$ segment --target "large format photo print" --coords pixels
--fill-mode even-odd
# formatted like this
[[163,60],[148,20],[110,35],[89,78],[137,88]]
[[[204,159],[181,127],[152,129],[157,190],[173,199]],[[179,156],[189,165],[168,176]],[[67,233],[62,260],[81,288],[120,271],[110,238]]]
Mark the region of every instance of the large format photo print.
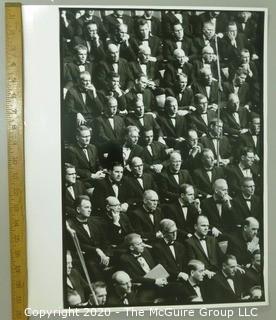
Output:
[[266,270],[266,213],[264,209],[264,116],[266,107],[264,103],[265,11],[246,11],[242,9],[197,11],[183,8],[133,9],[60,7],[61,103],[63,200],[64,306],[69,307],[186,306],[217,304],[237,305],[241,303],[266,302]]

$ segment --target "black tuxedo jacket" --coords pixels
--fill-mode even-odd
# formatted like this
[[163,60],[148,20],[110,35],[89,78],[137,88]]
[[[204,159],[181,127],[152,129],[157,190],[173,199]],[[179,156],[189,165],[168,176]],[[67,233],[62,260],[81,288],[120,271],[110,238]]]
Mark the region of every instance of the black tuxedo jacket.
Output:
[[200,243],[200,241],[194,234],[193,236],[186,240],[186,243],[188,255],[188,261],[192,260],[190,259],[195,259],[199,260],[204,263],[206,269],[216,272],[219,268],[221,263],[222,257],[222,253],[217,243],[217,241],[214,237],[210,236],[206,236],[206,242],[208,253],[208,258],[206,255]]
[[144,190],[152,190],[157,191],[157,186],[154,180],[152,175],[149,173],[143,173],[142,177],[143,183],[143,188],[136,178],[130,173],[126,178],[126,181],[128,185],[128,193],[129,191],[128,198],[128,203],[130,204],[137,205],[142,204]]
[[[155,80],[159,79],[160,78],[159,76],[157,67],[156,62],[151,61],[147,61],[149,62],[146,65],[146,71],[148,79]],[[133,79],[137,79],[139,75],[141,75],[143,72],[140,64],[138,61],[134,61],[129,63],[129,68],[132,75]]]
[[262,271],[258,271],[251,265],[250,267],[246,269],[244,277],[244,285],[246,289],[246,293],[249,293],[250,289],[254,286],[262,286],[263,288],[263,280]]
[[178,174],[179,180],[179,184],[175,179],[173,173],[171,172],[169,168],[164,168],[160,175],[159,180],[160,196],[161,196],[163,200],[169,201],[173,201],[178,199],[180,195],[180,184],[181,186],[184,182],[185,183],[193,185],[193,181],[188,171],[187,170],[183,170],[181,169]]
[[107,116],[105,115],[95,118],[95,122],[94,127],[95,125],[96,140],[97,144],[107,143],[111,142],[121,144],[123,141],[125,126],[123,118],[121,116],[115,115],[113,119],[114,119],[114,129],[112,128]]
[[[200,75],[200,71],[204,66],[202,59],[196,59],[198,60],[193,60],[192,64],[193,66],[193,73],[194,81],[196,82],[198,78],[199,80]],[[218,80],[217,63],[213,61],[209,64],[212,72],[212,76],[216,79]]]
[[208,102],[208,104],[218,104],[218,81],[214,80],[212,80],[210,87],[210,94],[208,98],[207,93],[206,86],[199,82],[197,82],[193,83],[193,86],[192,86],[194,94],[198,94],[198,93],[202,94],[207,98]]
[[99,168],[99,163],[98,152],[96,146],[90,143],[87,147],[87,151],[89,159],[89,162],[82,148],[76,143],[72,145],[68,147],[69,148],[65,150],[65,156],[66,162],[73,164],[76,168],[76,171],[82,180],[85,180],[91,182],[91,174],[96,172]]
[[[172,96],[176,98],[178,103],[179,109],[179,110],[183,110],[188,109],[189,106],[193,106],[194,104],[194,94],[192,89],[188,87],[186,87],[184,91],[180,93],[180,92],[175,86],[172,88],[167,88],[166,91],[166,95],[168,96]],[[181,93],[181,97],[180,95]]]
[[[177,23],[180,23],[180,20],[170,11],[168,11],[168,12],[162,15],[162,32],[165,39],[170,39],[172,36],[173,29],[173,25]],[[190,21],[190,17],[188,13],[184,11],[181,11],[182,19],[182,25],[186,35],[191,35],[191,28]]]
[[104,106],[107,102],[107,98],[112,96],[113,97],[117,100],[118,104],[118,109],[122,111],[124,111],[127,107],[125,95],[124,92],[120,97],[119,94],[115,91],[110,90],[106,89],[108,90],[99,90],[98,92],[99,98]]
[[216,203],[213,197],[211,197],[203,200],[201,205],[202,213],[208,217],[210,225],[210,228],[215,227],[223,233],[227,233],[232,230],[235,224],[234,222],[234,218],[233,207],[231,209],[227,208],[223,203],[222,206],[222,213],[220,217],[216,204]]
[[255,195],[254,194],[251,198],[251,208],[250,210],[245,199],[242,194],[238,194],[233,200],[233,204],[234,210],[233,209],[234,214],[235,224],[240,225],[242,225],[244,220],[248,217],[250,216],[255,217],[258,221],[262,222],[262,205],[259,197]]
[[152,223],[151,218],[150,220],[149,213],[143,208],[145,207],[141,206],[135,209],[131,212],[129,214],[130,219],[135,232],[141,235],[141,237],[146,239],[150,242],[154,241],[156,238],[156,234],[160,229],[159,225],[161,220],[163,219],[163,215],[160,209],[158,207],[154,213],[153,211],[154,219],[154,223]]
[[[232,148],[228,138],[226,136],[222,136],[220,140],[219,151],[220,157],[223,159],[227,159],[232,158]],[[203,146],[205,148],[211,149],[216,158],[217,154],[212,138],[208,135],[203,137],[200,138],[200,142]]]
[[123,41],[123,42],[118,41],[116,38],[112,37],[106,41],[106,47],[105,45],[106,51],[109,44],[114,44],[118,46],[119,44],[119,57],[124,59],[129,62],[138,60],[134,49],[131,43],[130,42],[127,46],[126,42]]
[[[156,109],[155,104],[155,100],[152,92],[150,89],[146,88],[141,94],[142,94],[144,106],[145,108],[145,112],[151,112],[155,110]],[[139,92],[135,89],[137,88],[131,88],[127,94],[126,92],[125,99],[126,97],[127,107],[128,111],[132,111],[134,108],[135,104],[135,100],[137,100],[137,95]]]
[[[109,196],[116,196],[112,187],[112,183],[107,175],[105,178],[96,182],[94,191],[92,197],[92,205],[95,210],[97,213],[105,209],[105,199]],[[123,178],[121,182],[118,185],[118,191],[119,189],[118,198],[121,203],[128,202],[128,187],[126,182],[124,178]]]
[[[194,41],[194,46],[196,49],[197,55],[200,56],[201,56],[202,52],[202,49],[207,45],[204,40],[203,35],[201,35],[199,36],[194,38],[193,43]],[[216,53],[216,49],[215,38],[213,37],[209,42],[208,40],[209,45],[213,48],[214,52],[215,53]],[[218,39],[218,44],[220,41],[220,39]]]
[[[238,96],[240,101],[240,105],[243,106],[251,102],[253,93],[251,91],[248,83],[246,82],[244,82],[239,88],[238,92]],[[227,101],[230,93],[235,93],[234,86],[232,82],[225,82],[222,84],[223,90],[223,98],[226,102]]]
[[[150,47],[151,51],[151,56],[156,57],[158,61],[162,60],[163,56],[162,55],[162,43],[159,37],[155,36],[149,36],[148,41],[148,46]],[[139,46],[143,44],[143,40],[142,40],[138,37],[133,37],[129,41],[133,48],[136,53],[137,58],[138,57],[139,47]]]
[[85,32],[84,27],[89,23],[94,23],[97,25],[99,34],[103,39],[107,36],[107,32],[101,20],[98,16],[94,15],[93,14],[93,18],[90,20],[85,19],[85,18],[86,17],[82,16],[76,20],[74,28],[74,34],[77,36],[82,36]]
[[105,59],[106,57],[104,45],[102,41],[100,39],[99,42],[99,46],[97,46],[96,41],[83,37],[75,36],[72,41],[72,45],[73,49],[76,45],[84,45],[88,50],[88,57],[91,62],[98,62]]
[[66,185],[64,188],[64,210],[66,215],[75,216],[76,213],[75,208],[75,199],[76,199],[81,195],[85,195],[86,191],[84,185],[81,181],[76,181],[76,183],[72,185],[74,192],[75,198],[73,198],[71,193],[68,190]]
[[[73,62],[69,62],[64,64],[63,84],[63,86],[67,88],[68,89],[72,87],[72,86],[76,86],[79,82],[80,71],[79,66],[80,65],[78,62],[74,61]],[[82,66],[84,67],[85,71],[89,72],[92,79],[93,71],[93,67],[94,67],[92,63],[88,61],[86,61]]]
[[[153,279],[144,278],[145,274],[146,274],[137,260],[137,259],[134,255],[129,252],[124,254],[120,257],[120,264],[122,268],[126,271],[134,282],[145,284],[154,284],[155,280]],[[150,252],[147,248],[144,248],[144,251],[141,255],[145,260],[151,269],[155,267],[156,264]]]
[[181,69],[181,72],[186,74],[188,78],[188,85],[191,84],[192,80],[192,74],[193,68],[191,64],[187,62],[185,63],[184,63],[183,67],[178,67],[178,65],[176,61],[172,61],[171,63],[168,63],[165,69],[163,82],[163,86],[165,87],[172,88],[174,87],[177,80],[176,81],[177,74],[180,72],[177,70]]
[[[207,134],[208,132],[208,126],[204,121],[199,113],[195,111],[196,112],[190,113],[192,114],[187,115],[187,120],[189,128],[193,129],[197,131],[199,137],[203,135],[201,134]],[[213,119],[216,117],[216,112],[212,110],[207,110],[207,119],[208,123]]]
[[199,193],[205,196],[209,194],[210,196],[213,192],[212,188],[214,181],[221,178],[221,179],[225,179],[225,173],[223,168],[221,167],[215,167],[215,165],[211,171],[212,177],[211,182],[208,175],[205,169],[201,166],[201,167],[194,170],[193,175],[193,179]]
[[248,147],[253,149],[256,154],[260,157],[262,157],[262,138],[259,134],[257,137],[257,144],[255,145],[254,141],[250,132],[246,132],[246,133],[240,135],[239,141],[238,144],[240,148],[244,147]]
[[[175,39],[171,40],[167,39],[169,40],[164,40],[164,45],[163,50],[164,54],[164,58],[170,61],[173,61],[174,59],[173,53],[176,48],[177,50],[177,42]],[[181,42],[181,48],[185,53],[185,55],[189,57],[191,59],[195,56],[196,52],[196,50],[194,47],[192,39],[186,36],[184,36]]]
[[88,300],[90,290],[88,285],[87,283],[82,277],[78,270],[73,268],[71,271],[72,272],[68,275],[67,276],[70,280],[72,284],[72,286],[67,284],[67,295],[68,299],[71,295],[75,295],[77,292],[81,298],[81,302],[84,303]]
[[[197,304],[201,302],[195,302],[191,300],[197,297],[197,293],[189,281],[186,281],[185,284],[185,302],[189,304]],[[209,293],[210,288],[208,286],[208,280],[201,281],[203,282],[198,283],[200,290],[203,302],[207,302],[210,292]]]
[[187,214],[186,219],[185,219],[182,208],[179,202],[180,201],[174,201],[173,203],[169,204],[165,204],[162,208],[165,217],[175,221],[178,231],[181,231],[185,237],[188,233],[193,233],[194,231],[194,224],[195,224],[198,213],[194,206],[188,206]]
[[240,123],[237,122],[232,113],[228,112],[227,109],[222,110],[221,114],[221,118],[223,122],[223,124],[224,132],[229,134],[231,136],[239,136],[240,134],[239,130],[246,128],[248,128],[248,124],[250,119],[250,115],[249,111],[245,108],[244,107],[240,107],[238,111]]
[[[121,23],[113,13],[103,17],[103,23],[109,35],[113,34],[116,27]],[[128,34],[134,33],[133,32],[133,20],[129,15],[123,14],[122,19],[123,23],[127,25],[128,27]]]
[[180,137],[185,137],[187,132],[187,124],[186,119],[184,116],[176,115],[175,120],[175,127],[173,124],[171,120],[168,116],[161,116],[157,117],[157,120],[164,135],[164,138],[169,147],[174,147],[176,143],[176,139]]
[[167,148],[167,146],[157,141],[153,141],[151,145],[152,154],[148,151],[147,147],[144,147],[142,157],[144,161],[145,165],[145,169],[149,170],[148,169],[149,166],[155,164],[160,164],[164,165],[164,164],[168,157],[167,153],[165,151]]
[[159,125],[155,119],[151,114],[144,114],[143,119],[144,125],[141,124],[138,117],[133,114],[129,114],[125,119],[126,127],[130,125],[135,126],[141,131],[146,130],[152,129],[154,133],[154,138],[157,139],[161,136],[163,136],[162,131]]
[[176,258],[174,257],[169,247],[163,239],[159,239],[154,243],[153,248],[153,254],[157,263],[160,263],[167,271],[170,275],[169,280],[176,280],[177,276],[180,272],[187,272],[187,264],[188,262],[187,251],[184,245],[177,241],[173,243]]
[[241,299],[243,291],[242,281],[242,277],[240,274],[236,274],[233,278],[235,292],[232,290],[226,278],[220,270],[210,281],[210,286],[212,289],[210,292],[210,302],[216,303],[225,302],[223,303],[228,303],[241,302]]
[[[107,61],[102,61],[98,64],[96,69],[95,70],[95,81],[96,79],[95,85],[100,89],[104,89],[104,90],[108,88],[108,83],[111,71],[112,72],[114,72],[113,68],[112,63],[106,60]],[[121,90],[125,90],[131,87],[133,83],[133,78],[128,66],[128,62],[124,59],[123,58],[119,58],[118,67],[118,73],[120,76],[120,80]]]
[[[183,162],[182,168],[184,168],[188,170],[192,170],[190,172],[195,169],[201,166],[201,153],[198,152],[194,157],[190,154],[191,149],[192,149],[189,143],[188,143],[187,140],[183,141],[182,141],[176,145],[176,149],[179,150],[180,150]],[[203,147],[199,142],[198,145],[199,147],[200,145],[202,151]]]
[[[116,293],[117,292],[113,291],[108,294],[107,299],[106,306],[119,307],[124,307],[125,305],[123,303],[124,298],[120,298]],[[136,296],[136,293],[132,291],[131,293],[126,295],[125,297],[127,298],[129,303],[127,306],[134,306],[139,305],[139,301]]]
[[64,103],[65,105],[65,113],[73,115],[77,116],[76,115],[77,113],[81,113],[84,117],[87,115],[94,117],[98,116],[102,113],[103,109],[103,105],[97,95],[96,99],[93,95],[91,90],[86,91],[86,101],[85,103],[82,96],[81,89],[77,86],[74,87],[70,88],[67,92]]

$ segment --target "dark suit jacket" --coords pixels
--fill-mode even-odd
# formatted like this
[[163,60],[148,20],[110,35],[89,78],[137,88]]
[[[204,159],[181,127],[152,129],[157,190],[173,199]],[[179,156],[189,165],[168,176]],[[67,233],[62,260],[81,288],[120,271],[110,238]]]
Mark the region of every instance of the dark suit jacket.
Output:
[[111,39],[106,41],[106,51],[109,44],[111,44],[120,45],[119,50],[119,57],[124,59],[129,62],[138,60],[134,49],[131,43],[130,42],[128,46],[125,41],[121,42],[115,38],[111,37]]
[[[249,103],[251,103],[250,102],[252,98],[252,92],[250,91],[249,84],[246,82],[244,82],[240,87],[238,91],[238,96],[240,101],[240,105],[243,106]],[[222,84],[223,90],[223,94],[225,101],[227,101],[230,93],[235,93],[234,90],[234,86],[232,82],[225,82]]]
[[[145,109],[145,112],[151,112],[155,110],[155,100],[153,95],[150,89],[147,88],[142,92],[141,93],[143,97],[143,101]],[[128,111],[132,111],[134,107],[135,101],[137,98],[137,94],[140,93],[136,90],[135,86],[134,88],[131,88],[127,94],[126,92],[125,99],[126,97],[127,107]]]
[[[244,176],[239,166],[235,164],[231,165],[226,166],[226,172],[227,180],[231,193],[234,194],[241,192],[241,185],[244,178]],[[250,169],[253,179],[254,180],[256,185],[260,184],[260,174],[258,169],[256,165],[253,165]]]
[[100,90],[98,91],[99,99],[101,100],[103,105],[106,105],[107,103],[107,98],[112,96],[113,97],[117,100],[118,104],[118,109],[122,111],[124,111],[127,107],[126,101],[125,94],[122,94],[120,97],[119,94],[115,91],[113,91],[108,89],[106,90]]
[[[176,48],[177,50],[177,41],[174,39],[167,39],[169,40],[164,40],[164,46],[163,50],[165,59],[172,61],[174,60],[173,53]],[[196,53],[196,49],[194,47],[192,39],[187,37],[188,36],[184,36],[182,41],[181,42],[181,49],[184,50],[186,57],[187,55],[190,59],[194,57]]]
[[[148,41],[148,46],[150,47],[151,51],[151,56],[156,57],[158,61],[162,60],[162,43],[159,37],[155,36],[149,36]],[[136,54],[138,58],[139,46],[143,44],[143,40],[137,37],[133,38],[130,39],[130,45],[132,45],[134,50],[136,53]]]
[[[159,78],[156,62],[150,61],[147,63],[147,67],[146,70],[148,79],[155,80]],[[139,75],[143,73],[141,66],[138,61],[134,61],[129,63],[129,68],[132,75],[133,79],[137,79]]]
[[[63,86],[67,88],[68,89],[72,87],[77,85],[79,81],[80,71],[79,67],[79,63],[75,61],[71,62],[69,62],[64,64],[63,84]],[[89,72],[92,78],[93,72],[93,65],[91,62],[87,61],[86,61],[84,65],[83,64],[85,71]]]
[[239,130],[246,128],[248,128],[248,124],[250,115],[249,111],[245,108],[244,107],[240,107],[238,111],[240,123],[237,122],[232,113],[228,112],[227,109],[222,110],[221,114],[221,118],[223,122],[223,124],[224,132],[229,134],[231,136],[239,136],[240,134]]
[[204,263],[206,269],[216,272],[219,268],[221,263],[222,257],[222,253],[219,247],[215,238],[211,236],[206,236],[206,242],[208,253],[208,258],[206,255],[198,239],[194,234],[192,237],[186,240],[186,243],[188,255],[188,261],[192,260],[190,259],[195,259],[199,260]]
[[[166,12],[168,13],[163,14],[162,19],[162,29],[163,35],[165,39],[170,39],[172,36],[173,29],[173,25],[180,22],[180,20],[170,11]],[[186,35],[190,35],[191,33],[190,18],[189,14],[185,11],[181,11],[182,17],[182,25]]]
[[259,134],[257,137],[257,145],[255,145],[254,141],[250,132],[246,132],[246,133],[240,135],[240,138],[238,144],[241,147],[248,147],[253,149],[256,154],[260,157],[262,157],[262,138]]
[[76,36],[77,37],[74,37],[72,41],[72,45],[73,49],[76,45],[83,45],[87,47],[88,51],[88,57],[91,62],[97,62],[105,59],[106,57],[103,41],[99,40],[99,46],[96,45],[96,41],[88,38]]
[[[145,274],[145,273],[141,266],[134,255],[129,252],[124,254],[120,257],[120,264],[122,268],[126,271],[134,282],[145,284],[154,284],[155,280],[154,279],[144,278]],[[150,252],[147,248],[144,248],[144,253],[143,251],[142,256],[145,260],[151,269],[155,267],[156,263],[153,258]]]
[[[123,302],[124,298],[120,298],[116,293],[117,292],[113,291],[108,294],[107,299],[106,306],[119,307],[120,307],[124,306]],[[135,292],[131,292],[131,293],[126,295],[126,299],[127,297],[129,304],[127,305],[131,306],[134,306],[139,305],[139,301],[136,296]]]
[[165,116],[161,116],[157,117],[157,121],[159,124],[164,135],[164,138],[166,142],[169,147],[174,147],[176,143],[176,139],[180,137],[185,137],[187,132],[187,124],[186,119],[184,116],[176,115],[175,120],[175,126],[173,126],[173,124],[171,120],[168,116],[164,115]]
[[154,213],[153,211],[154,219],[154,225],[149,217],[149,213],[145,210],[143,206],[140,206],[135,209],[131,212],[129,214],[130,219],[133,227],[136,233],[140,234],[142,238],[148,239],[149,242],[156,240],[156,234],[160,229],[159,224],[162,219],[163,219],[163,215],[160,209],[158,207]]
[[246,289],[246,293],[249,293],[250,289],[254,286],[263,286],[263,280],[262,271],[258,271],[251,265],[250,267],[245,270],[244,280],[244,284]]
[[125,126],[123,118],[117,115],[114,116],[114,131],[113,128],[112,128],[107,116],[103,115],[104,116],[97,117],[95,120],[95,126],[96,140],[97,144],[99,144],[111,142],[121,144],[123,141]]
[[[117,26],[120,24],[115,15],[113,13],[103,17],[103,23],[106,28],[106,29],[109,34],[109,35],[113,33]],[[125,14],[123,14],[122,18],[124,25],[125,23],[128,27],[128,32],[130,35],[133,31],[133,19],[129,16]]]
[[[200,76],[200,71],[204,66],[202,59],[198,58],[200,59],[195,60],[192,62],[193,68],[193,75],[195,82]],[[214,61],[213,60],[210,64],[210,66],[212,73],[213,77],[218,80],[217,63]]]
[[[222,136],[220,140],[219,149],[219,153],[221,158],[224,159],[228,159],[232,157],[232,149],[228,138],[224,136]],[[203,146],[204,148],[208,148],[212,150],[216,158],[217,155],[215,147],[211,137],[208,134],[207,136],[201,137],[200,142]]]
[[77,113],[81,113],[84,117],[87,115],[94,117],[98,116],[102,113],[103,109],[103,106],[98,96],[95,99],[94,97],[91,90],[86,91],[86,102],[84,102],[81,92],[81,89],[77,86],[69,89],[67,92],[64,103],[65,105],[65,113],[70,114],[76,116]]
[[229,210],[223,203],[222,206],[222,213],[220,217],[216,204],[216,203],[213,197],[211,197],[203,200],[201,205],[202,213],[208,217],[210,225],[210,228],[215,227],[223,233],[227,233],[232,230],[235,224],[234,223],[234,216],[233,207]]
[[[192,301],[192,299],[197,297],[197,293],[188,280],[185,284],[185,297],[186,303],[191,304],[200,303]],[[208,280],[204,279],[202,282],[198,283],[200,290],[203,302],[207,302],[210,293],[209,291]]]
[[[109,196],[116,196],[112,187],[112,183],[107,175],[105,178],[96,182],[94,191],[92,197],[92,203],[93,207],[97,213],[105,209],[105,199]],[[118,188],[119,192],[118,197],[121,203],[127,202],[128,198],[128,189],[127,182],[126,184],[124,177],[120,183],[119,182]]]
[[172,61],[171,63],[168,63],[165,69],[163,82],[163,86],[165,87],[172,88],[175,86],[177,74],[179,73],[178,69],[181,69],[181,72],[186,74],[188,78],[188,85],[191,84],[192,78],[192,74],[193,68],[191,64],[187,62],[185,63],[184,63],[183,67],[178,67],[178,65],[176,61]]
[[136,178],[130,173],[126,178],[126,179],[128,186],[128,203],[130,204],[137,205],[142,204],[144,190],[152,190],[157,191],[157,186],[154,180],[152,175],[149,173],[143,173],[142,177],[143,183],[143,189],[142,187]]
[[208,98],[207,93],[206,86],[199,82],[193,83],[193,86],[192,86],[194,94],[200,93],[207,97],[208,103],[209,104],[214,104],[212,103],[218,104],[218,81],[214,80],[212,80],[210,87],[210,94]]
[[233,209],[234,214],[235,224],[239,225],[243,225],[242,224],[245,219],[246,218],[250,216],[255,217],[258,221],[262,221],[262,205],[259,197],[255,195],[254,194],[251,198],[251,210],[249,210],[249,208],[245,199],[242,195],[243,194],[239,194],[233,199],[233,203],[234,211]]
[[70,280],[72,284],[72,287],[67,284],[67,296],[69,299],[70,295],[75,295],[77,292],[81,298],[81,302],[83,303],[87,301],[89,296],[90,291],[89,287],[87,283],[82,277],[78,270],[73,268],[71,271],[71,273],[67,276]]
[[[194,96],[192,88],[186,87],[184,91],[180,93],[179,89],[178,91],[175,86],[172,88],[167,88],[166,91],[166,95],[168,96],[172,96],[176,98],[178,103],[179,109],[179,110],[183,110],[188,109],[189,106],[193,106],[194,104]],[[181,93],[181,98],[180,100],[180,95]]]
[[220,178],[225,179],[225,173],[223,168],[214,166],[212,170],[211,171],[212,177],[211,182],[208,175],[205,169],[201,166],[201,167],[194,170],[193,175],[193,180],[198,191],[200,193],[204,196],[212,194],[213,192],[212,186],[215,180],[220,179]]
[[82,148],[76,143],[68,147],[65,152],[65,157],[66,161],[72,164],[76,167],[77,174],[79,175],[82,180],[85,180],[91,182],[91,174],[96,172],[99,168],[99,163],[98,152],[96,146],[90,143],[87,147],[87,151],[89,159],[89,162]]
[[183,183],[187,183],[193,185],[193,182],[191,177],[188,171],[187,170],[183,170],[181,169],[178,174],[179,179],[179,183],[178,184],[174,177],[172,172],[170,170],[168,166],[167,168],[163,168],[162,172],[159,178],[159,183],[160,195],[163,200],[171,201],[176,200],[179,198],[180,194],[180,187]]
[[68,191],[67,186],[64,186],[64,210],[66,215],[75,216],[76,213],[75,208],[75,201],[80,195],[84,195],[86,192],[85,188],[82,182],[80,181],[75,181],[77,182],[73,185],[72,185],[74,192],[75,198],[75,199],[72,197],[71,193]]
[[168,157],[168,156],[165,151],[167,148],[167,146],[157,141],[153,141],[151,145],[152,154],[148,151],[147,147],[144,147],[143,152],[142,158],[143,158],[145,165],[145,169],[148,169],[149,166],[155,164],[164,164]]
[[169,280],[176,280],[177,276],[180,272],[187,272],[187,264],[188,262],[187,251],[184,245],[177,241],[175,241],[173,245],[174,247],[176,257],[175,259],[169,247],[163,239],[159,239],[154,243],[153,250],[153,254],[157,263],[160,263],[167,271],[170,275]]
[[220,270],[210,281],[210,286],[212,289],[210,292],[210,302],[216,303],[225,302],[223,303],[228,303],[241,302],[242,293],[243,293],[242,281],[242,277],[240,274],[236,274],[233,278],[234,285],[235,289],[235,292],[232,290],[227,280]]
[[[180,150],[183,162],[182,167],[188,170],[192,170],[191,171],[201,166],[201,153],[198,152],[194,157],[190,154],[191,149],[192,149],[189,143],[188,143],[186,139],[185,141],[182,141],[176,145],[176,149],[179,150]],[[199,142],[198,146],[202,147],[201,148],[202,151],[203,147]]]
[[[204,40],[203,35],[199,35],[201,36],[196,37],[193,39],[194,45],[195,49],[196,47],[197,55],[200,56],[201,56],[202,52],[202,50],[206,45]],[[216,46],[214,37],[209,41],[209,45],[213,48],[215,54],[216,52]],[[218,39],[218,44],[220,41],[220,39]]]
[[[100,61],[95,71],[96,75],[95,76],[96,80],[95,85],[100,89],[104,89],[104,90],[108,88],[108,82],[110,73],[114,71],[111,63],[107,61]],[[124,90],[131,87],[133,83],[133,78],[128,66],[128,62],[124,59],[120,58],[118,64],[118,73],[120,76],[120,81],[121,89]]]
[[134,114],[128,114],[130,115],[126,116],[125,121],[126,127],[130,125],[135,126],[141,131],[146,130],[152,129],[154,133],[154,138],[157,139],[161,136],[163,136],[162,131],[159,125],[155,119],[151,114],[144,114],[143,118],[144,122],[144,125],[141,124],[138,117]]
[[84,28],[88,23],[92,23],[91,22],[96,24],[98,28],[98,32],[100,36],[104,39],[107,35],[107,32],[101,20],[98,16],[94,15],[93,16],[92,20],[86,20],[84,16],[82,16],[76,20],[75,26],[75,30],[74,34],[77,36],[82,36],[85,32]]
[[[187,116],[187,120],[189,128],[194,129],[196,130],[199,136],[199,137],[203,134],[207,134],[208,132],[208,127],[202,118],[200,114],[196,111],[188,115]],[[207,110],[207,117],[208,123],[213,119],[216,117],[216,112],[212,110]]]
[[188,206],[187,215],[186,220],[185,218],[180,204],[179,201],[173,201],[175,202],[169,204],[165,204],[162,208],[165,217],[175,221],[175,222],[179,232],[180,230],[185,237],[188,233],[193,233],[194,231],[194,224],[195,224],[198,213],[194,206]]

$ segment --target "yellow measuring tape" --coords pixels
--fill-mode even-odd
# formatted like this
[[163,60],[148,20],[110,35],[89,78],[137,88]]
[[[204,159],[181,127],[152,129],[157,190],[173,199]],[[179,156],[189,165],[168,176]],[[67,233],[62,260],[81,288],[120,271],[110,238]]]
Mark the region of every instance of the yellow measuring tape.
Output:
[[24,310],[27,306],[27,272],[26,249],[26,230],[25,207],[25,186],[24,163],[24,123],[23,100],[23,53],[22,24],[21,5],[16,3],[7,3],[5,7],[6,39],[6,105],[8,136],[8,166],[9,188],[10,235],[11,259],[12,295],[12,320],[25,320],[28,318],[24,314]]

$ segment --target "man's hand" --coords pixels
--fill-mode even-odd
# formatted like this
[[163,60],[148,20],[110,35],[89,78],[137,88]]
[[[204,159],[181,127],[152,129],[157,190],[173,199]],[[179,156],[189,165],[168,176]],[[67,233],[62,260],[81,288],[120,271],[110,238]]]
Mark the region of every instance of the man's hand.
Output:
[[91,83],[86,87],[87,90],[91,90],[94,97],[96,98],[97,96],[96,90],[95,86]]
[[156,238],[161,239],[163,238],[163,235],[161,231],[157,231],[156,234]]
[[187,281],[189,277],[187,273],[183,272],[180,272],[177,277],[178,279],[182,280]]
[[95,180],[100,180],[104,178],[105,178],[105,173],[101,170],[97,171],[97,172],[93,174],[92,172],[91,177],[91,178]]
[[82,114],[81,113],[77,113],[76,122],[77,120],[77,126],[80,126],[85,124],[86,122],[86,121]]
[[204,273],[210,280],[215,274],[216,273],[207,269],[204,271]]
[[128,203],[122,203],[121,206],[121,212],[126,212],[127,211],[129,206]]
[[198,212],[198,214],[201,214],[202,211],[200,205],[200,199],[198,198],[196,198],[193,203],[194,206]]
[[223,233],[215,227],[213,227],[212,230],[212,235],[215,237],[217,237],[221,234]]
[[211,103],[208,107],[208,109],[212,110],[216,112],[218,108],[218,105],[214,103],[212,105]]
[[167,283],[168,283],[166,278],[157,278],[155,281],[155,285],[157,285],[159,287],[163,287],[167,285]]
[[232,197],[227,194],[225,194],[223,198],[223,201],[228,208],[231,209],[232,205],[231,204]]
[[154,164],[156,165],[152,165],[151,164],[150,169],[157,173],[161,173],[163,166],[162,164]]
[[96,251],[96,252],[100,258],[100,263],[105,266],[108,266],[109,264],[110,258],[104,254],[104,253],[101,249],[97,248]]

